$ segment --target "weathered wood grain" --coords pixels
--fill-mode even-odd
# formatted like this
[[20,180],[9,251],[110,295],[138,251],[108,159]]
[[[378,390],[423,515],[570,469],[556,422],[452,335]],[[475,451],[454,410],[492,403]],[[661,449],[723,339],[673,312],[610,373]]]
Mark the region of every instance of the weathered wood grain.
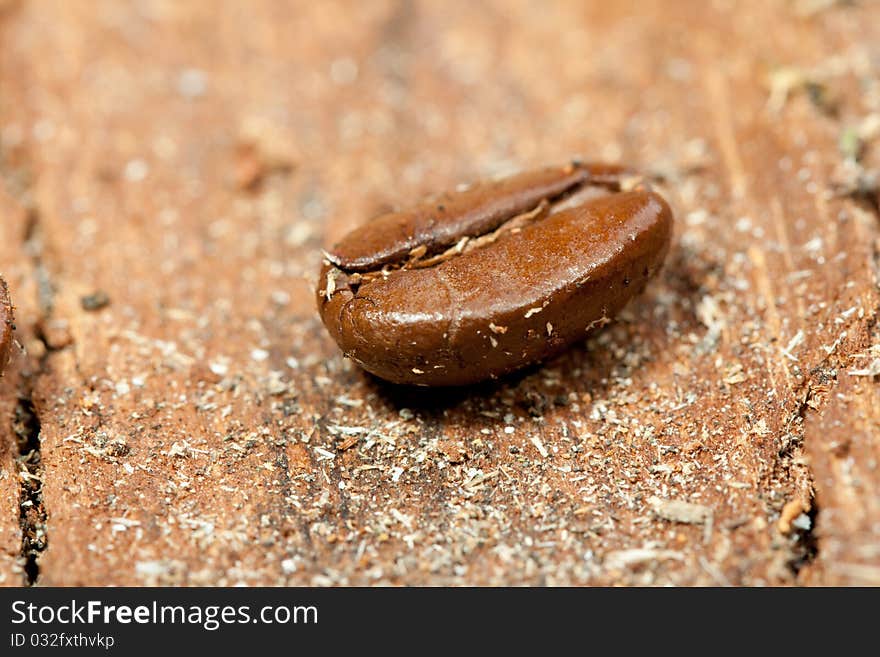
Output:
[[[816,561],[816,570],[808,580],[826,585],[847,586],[880,586],[880,522],[880,498],[877,493],[878,463],[880,456],[880,396],[877,392],[876,365],[877,347],[871,350],[850,354],[849,365],[842,363],[838,373],[839,385],[830,391],[827,405],[821,412],[808,417],[806,425],[806,452],[815,482],[820,513],[817,534],[821,558]],[[873,345],[880,344],[875,322],[869,334]]]
[[[875,343],[877,214],[838,192],[845,170],[840,138],[878,113],[878,5],[834,6],[804,16],[802,3],[655,2],[617,3],[162,3],[10,3],[0,19],[4,45],[0,70],[0,175],[33,220],[0,250],[0,271],[28,271],[26,326],[52,326],[26,339],[29,395],[38,415],[48,547],[39,557],[38,584],[773,584],[875,581],[877,572],[877,378],[845,375]],[[445,392],[397,389],[370,378],[343,360],[317,318],[311,294],[321,250],[368,216],[462,181],[564,160],[575,155],[635,164],[657,175],[677,215],[676,239],[664,272],[614,326],[545,366],[492,386]],[[8,508],[0,524],[6,554],[20,548]],[[866,128],[860,166],[877,167],[877,147]],[[6,469],[17,449],[5,433]]]
[[26,479],[31,469],[37,472],[38,462],[30,453],[27,438],[29,418],[26,405],[21,401],[27,398],[33,370],[24,350],[25,342],[32,347],[31,354],[39,359],[40,345],[29,340],[34,328],[19,320],[23,315],[33,317],[37,315],[31,300],[36,298],[36,282],[31,259],[23,256],[22,246],[27,236],[27,214],[22,205],[0,188],[0,222],[3,228],[0,243],[0,274],[7,282],[17,324],[17,331],[11,347],[10,360],[0,380],[0,586],[20,586],[27,580],[23,570],[21,513],[28,514],[30,510],[22,493],[23,486],[38,491],[40,487],[39,479]]

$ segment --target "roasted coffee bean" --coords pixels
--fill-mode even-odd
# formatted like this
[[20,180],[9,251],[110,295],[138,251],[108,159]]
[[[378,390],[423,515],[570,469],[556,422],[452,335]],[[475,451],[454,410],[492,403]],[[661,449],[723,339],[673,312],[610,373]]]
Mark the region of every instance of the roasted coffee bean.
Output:
[[[553,356],[609,321],[657,273],[668,250],[672,229],[672,213],[661,195],[644,188],[620,192],[621,170],[615,166],[576,164],[526,173],[427,200],[412,210],[383,215],[356,229],[326,253],[318,282],[317,303],[323,322],[344,353],[369,372],[395,383],[444,386],[469,384],[502,375]],[[579,203],[579,195],[600,185],[612,192]]]
[[12,341],[13,317],[13,312],[11,303],[9,298],[7,286],[4,280],[0,277],[0,373],[1,375],[8,361],[11,350]]

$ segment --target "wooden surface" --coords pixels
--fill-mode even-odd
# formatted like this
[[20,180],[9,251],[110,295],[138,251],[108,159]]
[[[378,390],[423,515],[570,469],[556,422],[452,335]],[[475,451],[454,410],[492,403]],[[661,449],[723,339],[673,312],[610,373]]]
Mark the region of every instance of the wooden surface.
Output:
[[[0,1],[0,268],[17,306],[19,348],[0,386],[0,579],[3,584],[834,584],[880,584],[880,404],[871,362],[878,357],[878,224],[876,191],[867,180],[880,155],[873,123],[880,112],[880,6],[871,2],[422,2],[318,3],[30,2]],[[663,273],[614,325],[550,363],[494,385],[444,392],[391,388],[345,362],[317,319],[312,292],[321,249],[375,213],[464,181],[577,157],[627,162],[657,175],[677,217],[675,242]],[[858,174],[865,193],[847,195]]]

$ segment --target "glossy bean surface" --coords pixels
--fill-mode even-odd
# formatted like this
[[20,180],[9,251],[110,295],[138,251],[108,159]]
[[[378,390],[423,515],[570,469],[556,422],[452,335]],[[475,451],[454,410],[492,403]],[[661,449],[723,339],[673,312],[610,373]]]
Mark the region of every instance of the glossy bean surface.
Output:
[[[317,303],[323,322],[343,352],[366,370],[391,382],[420,385],[463,385],[497,377],[553,356],[611,320],[660,268],[670,242],[673,214],[662,197],[649,190],[616,191],[618,168],[599,165],[571,165],[522,174],[422,202],[411,211],[383,215],[354,230],[328,252],[319,276]],[[570,207],[571,196],[589,184],[609,187],[614,192]],[[446,213],[431,212],[437,205],[440,197]]]

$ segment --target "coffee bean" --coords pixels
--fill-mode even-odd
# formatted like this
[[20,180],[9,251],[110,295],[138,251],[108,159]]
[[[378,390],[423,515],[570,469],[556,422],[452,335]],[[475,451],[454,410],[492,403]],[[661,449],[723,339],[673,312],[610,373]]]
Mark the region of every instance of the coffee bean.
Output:
[[[623,172],[619,167],[576,163],[566,167],[542,169],[428,199],[411,210],[383,215],[355,229],[327,253],[318,279],[317,302],[323,322],[344,353],[369,372],[392,382],[421,385],[464,385],[500,376],[552,356],[609,322],[659,269],[669,247],[673,214],[662,197],[646,188],[623,192],[618,185]],[[605,187],[612,193],[581,201],[595,186]]]
[[13,311],[6,284],[4,280],[0,277],[0,373],[1,375],[8,361],[11,350],[13,325]]

